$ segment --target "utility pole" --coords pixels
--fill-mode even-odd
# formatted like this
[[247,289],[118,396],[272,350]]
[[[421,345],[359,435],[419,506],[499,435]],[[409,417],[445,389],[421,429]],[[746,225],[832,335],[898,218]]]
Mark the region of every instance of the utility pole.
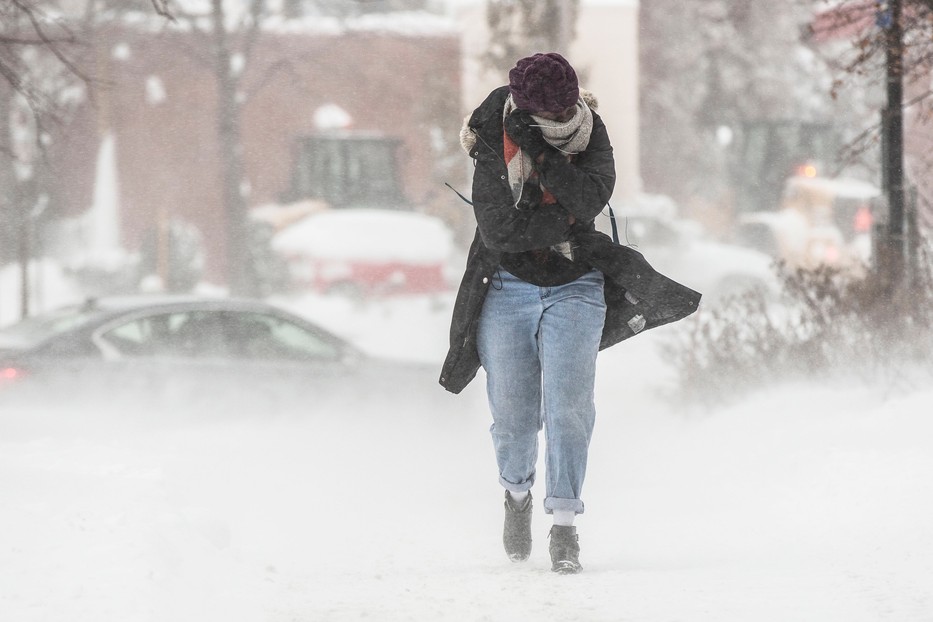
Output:
[[901,21],[902,9],[902,0],[888,0],[879,5],[878,23],[885,30],[886,84],[887,98],[882,120],[882,157],[883,185],[888,204],[888,222],[883,234],[883,242],[880,246],[879,268],[889,287],[895,290],[902,285],[905,268],[905,230],[904,225],[905,205],[903,124],[903,89],[904,47]]

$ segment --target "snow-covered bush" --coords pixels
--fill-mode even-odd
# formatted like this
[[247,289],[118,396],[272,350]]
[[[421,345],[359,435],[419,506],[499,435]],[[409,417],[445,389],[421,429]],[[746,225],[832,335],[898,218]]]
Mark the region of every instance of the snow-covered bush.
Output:
[[678,369],[680,397],[713,405],[732,400],[753,389],[780,382],[807,379],[851,378],[861,383],[879,383],[900,390],[912,387],[919,375],[931,373],[930,354],[933,349],[933,259],[928,248],[905,287],[893,288],[874,273],[857,279],[828,266],[813,270],[780,268],[785,301],[778,305],[754,294],[728,300],[721,305],[701,312],[687,321],[666,345],[666,353]]

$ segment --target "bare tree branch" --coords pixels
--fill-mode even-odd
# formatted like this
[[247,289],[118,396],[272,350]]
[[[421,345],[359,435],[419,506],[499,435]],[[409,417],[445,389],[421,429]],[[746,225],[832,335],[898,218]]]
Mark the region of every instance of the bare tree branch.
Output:
[[[28,38],[5,35],[0,35],[0,44],[5,45],[22,45],[26,46],[43,45],[47,45],[46,41],[42,39]],[[73,36],[69,36],[63,38],[49,37],[48,40],[58,43],[74,43],[76,42]]]
[[177,22],[177,20],[171,12],[168,7],[168,0],[151,0],[154,9],[156,13],[164,17],[173,22]]
[[[42,14],[40,10],[35,7],[20,0],[12,0],[13,4],[22,10],[31,24],[36,34],[45,45],[50,52],[71,72],[87,83],[90,83],[90,78],[79,68],[59,49],[58,42],[47,34],[38,16]],[[73,37],[72,33],[63,26],[62,27],[69,35]]]
[[259,92],[274,78],[279,74],[284,73],[290,76],[296,81],[303,80],[296,70],[296,61],[304,59],[313,60],[314,56],[307,54],[295,59],[289,58],[279,60],[262,71],[260,80],[255,84],[246,89],[246,101]]

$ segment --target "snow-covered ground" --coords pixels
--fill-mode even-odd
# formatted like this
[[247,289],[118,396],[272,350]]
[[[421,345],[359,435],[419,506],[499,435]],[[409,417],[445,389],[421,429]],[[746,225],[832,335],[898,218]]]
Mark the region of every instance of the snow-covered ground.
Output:
[[[549,573],[542,487],[536,486],[535,548],[528,563],[512,565],[501,550],[502,493],[496,479],[481,377],[458,399],[476,404],[468,415],[434,411],[384,412],[379,406],[310,419],[296,412],[270,419],[253,412],[231,413],[230,421],[138,421],[129,413],[77,413],[66,423],[38,413],[0,412],[0,620],[7,622],[197,621],[490,620],[856,622],[933,620],[933,389],[899,395],[868,386],[780,386],[713,413],[683,408],[664,399],[673,375],[656,347],[672,327],[651,332],[602,353],[598,383],[599,416],[585,495],[587,513],[578,519],[585,572],[575,577]],[[277,301],[329,326],[375,353],[441,362],[451,297],[421,298],[361,306],[322,297]]]

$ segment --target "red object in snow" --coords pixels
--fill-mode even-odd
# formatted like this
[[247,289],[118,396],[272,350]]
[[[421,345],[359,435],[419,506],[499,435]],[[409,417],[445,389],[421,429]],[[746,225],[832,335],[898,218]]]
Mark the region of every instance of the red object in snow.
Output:
[[314,290],[322,292],[332,292],[357,293],[365,296],[399,294],[418,294],[439,292],[447,289],[442,264],[412,264],[396,261],[375,262],[356,260],[332,260],[322,259],[316,260],[303,258],[300,260],[309,264],[310,277],[307,282]]
[[854,231],[857,233],[870,233],[873,222],[873,217],[869,207],[862,205],[855,214],[854,223]]

